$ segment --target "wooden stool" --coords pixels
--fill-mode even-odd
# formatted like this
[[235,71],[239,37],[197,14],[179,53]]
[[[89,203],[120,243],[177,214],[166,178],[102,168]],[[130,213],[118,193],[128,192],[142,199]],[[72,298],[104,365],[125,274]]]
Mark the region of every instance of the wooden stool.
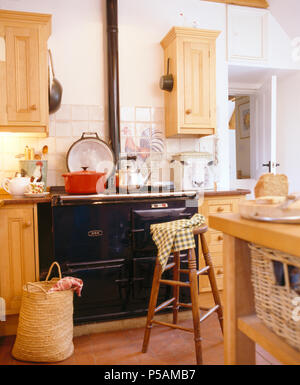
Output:
[[[148,346],[152,324],[157,324],[194,333],[195,346],[196,352],[196,360],[198,365],[202,364],[202,354],[200,324],[202,322],[215,312],[217,312],[220,325],[223,333],[223,315],[221,303],[212,262],[204,234],[209,229],[205,224],[193,231],[194,235],[200,235],[201,247],[205,262],[205,267],[198,272],[195,251],[195,249],[188,249],[188,269],[180,269],[180,252],[173,252],[174,261],[166,266],[165,271],[173,268],[173,280],[167,280],[161,279],[162,273],[162,267],[157,257],[149,305],[143,344],[142,352],[146,353]],[[212,309],[199,307],[198,300],[198,275],[208,275],[215,304]],[[192,309],[193,321],[193,329],[187,328],[177,325],[178,319],[178,311],[180,307],[187,307]],[[156,307],[158,294],[159,293],[160,283],[173,286],[173,297]],[[173,304],[173,324],[154,320],[154,314],[170,305]],[[179,287],[189,287],[191,295],[191,304],[179,303]],[[180,273],[189,274],[189,282],[184,282],[180,281]],[[204,316],[200,319],[200,310],[206,311]]]

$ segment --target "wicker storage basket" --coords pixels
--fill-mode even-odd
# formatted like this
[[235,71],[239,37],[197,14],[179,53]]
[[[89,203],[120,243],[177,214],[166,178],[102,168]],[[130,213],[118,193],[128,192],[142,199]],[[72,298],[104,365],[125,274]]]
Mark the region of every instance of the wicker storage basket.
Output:
[[[73,290],[57,291],[48,293],[48,291],[61,277],[61,271],[58,263],[54,262],[51,266],[45,281],[33,283],[27,283],[23,288],[22,299],[16,340],[12,352],[13,357],[19,360],[34,362],[55,362],[64,360],[72,355],[74,350],[73,341]],[[58,266],[59,277],[48,281],[51,272],[54,265]]]
[[[286,340],[289,344],[300,351],[300,324],[299,315],[300,295],[291,288],[288,269],[288,266],[294,266],[300,268],[300,259],[291,255],[288,255],[279,251],[269,249],[255,245],[249,245],[251,252],[252,284],[253,282],[255,301],[255,307],[257,315],[261,320],[279,336]],[[283,265],[283,281],[280,286],[276,279],[274,265],[273,261],[281,262]]]

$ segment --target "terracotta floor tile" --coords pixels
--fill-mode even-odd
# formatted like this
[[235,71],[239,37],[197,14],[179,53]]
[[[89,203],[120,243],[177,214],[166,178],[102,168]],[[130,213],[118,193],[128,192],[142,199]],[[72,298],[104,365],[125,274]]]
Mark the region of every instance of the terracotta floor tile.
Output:
[[[60,365],[170,365],[193,365],[196,363],[195,354],[194,339],[193,334],[156,325],[152,329],[148,350],[145,354],[141,352],[144,334],[144,327],[141,328],[94,334],[74,338],[75,353],[68,359],[57,364]],[[205,322],[201,326],[203,357],[204,365],[223,365],[224,361],[223,344],[223,339],[218,320],[216,316],[212,316]],[[0,365],[25,365],[30,364],[13,359],[11,352],[15,337],[0,337]],[[261,348],[257,347],[257,365],[276,364],[276,360]],[[192,328],[192,320],[184,320],[179,323],[186,327]]]

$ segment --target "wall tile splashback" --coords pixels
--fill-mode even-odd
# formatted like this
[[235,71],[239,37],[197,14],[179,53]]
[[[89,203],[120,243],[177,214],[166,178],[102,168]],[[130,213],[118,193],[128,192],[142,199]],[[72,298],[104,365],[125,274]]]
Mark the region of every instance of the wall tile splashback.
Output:
[[[101,139],[108,142],[108,130],[107,113],[104,107],[100,106],[72,105],[64,105],[54,114],[50,115],[49,134],[48,138],[33,138],[4,134],[0,136],[0,181],[5,177],[12,177],[19,169],[19,160],[16,155],[24,153],[25,146],[33,147],[36,152],[41,152],[43,146],[48,145],[48,186],[63,185],[64,181],[61,175],[67,171],[66,162],[66,155],[71,145],[82,136],[82,132],[96,132]],[[200,139],[196,138],[165,138],[164,129],[164,109],[160,107],[146,107],[142,106],[128,107],[123,106],[120,110],[121,151],[122,155],[129,154],[136,155],[141,169],[151,168],[153,182],[159,178],[168,179],[168,161],[174,153],[185,151],[205,151],[214,153],[214,142],[213,137]],[[163,164],[164,174],[158,171]]]

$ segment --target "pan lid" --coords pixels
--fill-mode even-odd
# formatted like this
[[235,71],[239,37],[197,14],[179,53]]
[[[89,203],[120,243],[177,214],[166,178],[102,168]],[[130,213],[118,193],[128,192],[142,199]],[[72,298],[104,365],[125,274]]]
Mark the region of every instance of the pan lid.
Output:
[[114,155],[112,151],[108,145],[103,141],[99,137],[97,133],[84,132],[79,140],[74,143],[70,148],[67,155],[67,165],[68,171],[73,172],[81,171],[83,167],[87,167],[89,171],[94,171],[99,172],[106,173],[107,178],[111,175],[114,169],[115,163]]

